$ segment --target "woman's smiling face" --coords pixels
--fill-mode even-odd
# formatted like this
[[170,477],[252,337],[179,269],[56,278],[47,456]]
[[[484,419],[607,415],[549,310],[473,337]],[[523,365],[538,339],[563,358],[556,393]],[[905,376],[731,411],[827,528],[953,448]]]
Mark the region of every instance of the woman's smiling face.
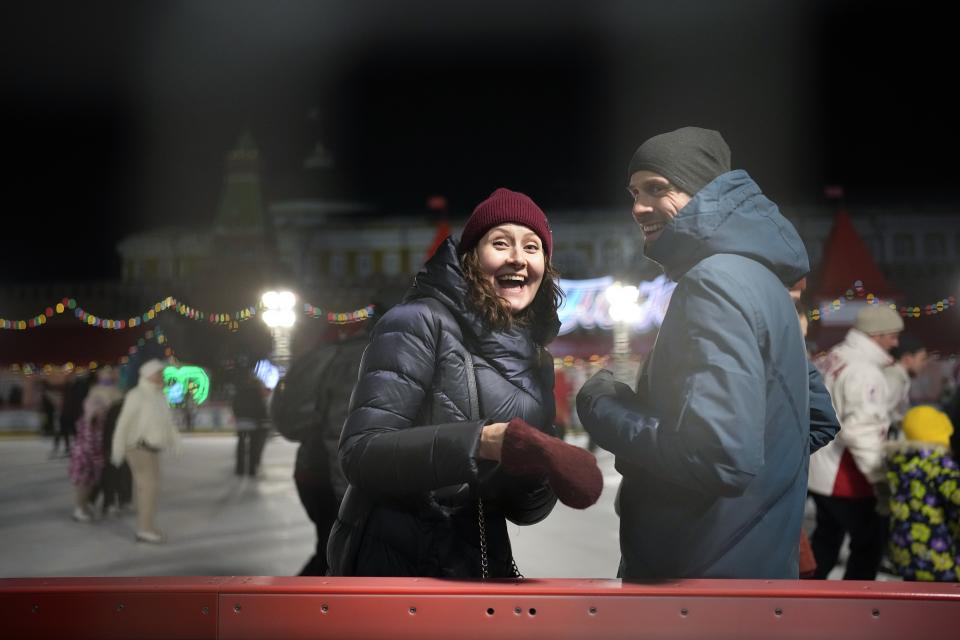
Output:
[[497,296],[507,301],[513,315],[520,313],[532,303],[541,285],[545,268],[545,256],[542,242],[538,235],[528,227],[511,223],[507,223],[492,228],[482,237],[477,246],[477,255],[481,270],[492,285]]

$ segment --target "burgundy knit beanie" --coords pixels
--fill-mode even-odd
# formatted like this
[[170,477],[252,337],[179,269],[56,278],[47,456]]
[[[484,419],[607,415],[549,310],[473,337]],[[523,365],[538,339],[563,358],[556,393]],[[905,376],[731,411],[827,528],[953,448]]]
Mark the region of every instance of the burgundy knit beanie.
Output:
[[490,228],[503,224],[512,223],[526,226],[535,232],[542,241],[545,254],[549,256],[552,252],[552,234],[545,213],[527,195],[504,188],[499,188],[476,207],[463,228],[457,252],[462,255],[474,247]]

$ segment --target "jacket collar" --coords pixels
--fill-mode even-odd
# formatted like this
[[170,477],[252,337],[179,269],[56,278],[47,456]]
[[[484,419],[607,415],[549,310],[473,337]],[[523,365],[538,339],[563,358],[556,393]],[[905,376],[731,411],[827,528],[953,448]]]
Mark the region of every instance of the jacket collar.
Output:
[[871,363],[881,368],[889,365],[893,362],[893,358],[885,351],[871,338],[866,334],[856,329],[850,329],[847,334],[844,340],[844,344]]

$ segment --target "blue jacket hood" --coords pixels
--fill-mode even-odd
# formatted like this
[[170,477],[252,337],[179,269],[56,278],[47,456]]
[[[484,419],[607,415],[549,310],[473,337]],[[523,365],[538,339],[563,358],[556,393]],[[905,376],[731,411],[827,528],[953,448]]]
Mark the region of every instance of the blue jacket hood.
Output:
[[735,170],[721,175],[705,186],[694,197],[664,229],[657,241],[646,251],[646,255],[662,266],[670,278],[676,281],[698,262],[715,254],[735,254],[755,260],[768,268],[789,288],[808,273],[810,268],[806,250],[795,228],[780,212],[777,206],[762,194],[759,187],[744,170]]

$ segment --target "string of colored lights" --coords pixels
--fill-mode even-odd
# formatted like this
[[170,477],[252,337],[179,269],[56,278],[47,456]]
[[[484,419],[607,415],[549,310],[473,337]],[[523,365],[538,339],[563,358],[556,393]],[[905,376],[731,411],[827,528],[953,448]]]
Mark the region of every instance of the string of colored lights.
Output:
[[306,315],[313,318],[325,318],[329,323],[336,324],[346,324],[363,321],[373,317],[374,313],[374,305],[369,305],[361,309],[349,312],[324,312],[323,310],[308,303],[304,303],[303,308]]
[[[29,319],[13,320],[0,318],[0,330],[25,330],[43,326],[51,318],[69,311],[81,322],[91,327],[116,330],[136,327],[152,321],[161,313],[172,308],[183,317],[194,320],[227,327],[236,330],[240,323],[255,317],[264,306],[260,303],[249,306],[232,313],[210,313],[202,311],[178,300],[172,296],[168,296],[147,309],[141,314],[124,319],[103,318],[89,312],[79,305],[74,298],[65,298]],[[330,323],[343,324],[362,321],[373,316],[373,304],[357,310],[346,312],[328,312],[308,303],[304,303],[304,312],[310,318],[324,318]]]
[[824,303],[808,312],[808,318],[812,321],[819,321],[825,316],[838,311],[855,298],[862,298],[867,304],[876,305],[886,305],[905,318],[918,318],[922,315],[928,316],[938,314],[956,306],[956,298],[952,296],[945,297],[932,303],[923,306],[915,305],[897,305],[894,301],[883,300],[874,294],[866,291],[862,281],[858,280],[846,291],[843,297],[839,297],[828,303]]

